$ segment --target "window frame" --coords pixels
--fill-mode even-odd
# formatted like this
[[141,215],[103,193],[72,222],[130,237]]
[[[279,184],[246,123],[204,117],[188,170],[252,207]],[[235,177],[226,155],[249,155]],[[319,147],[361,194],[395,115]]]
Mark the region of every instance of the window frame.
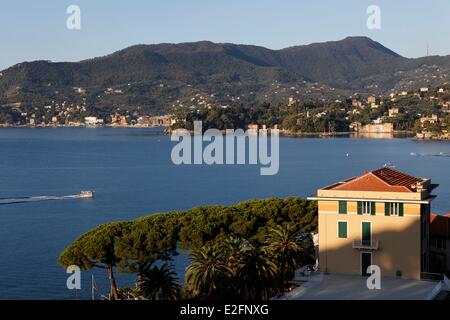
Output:
[[372,206],[371,201],[362,201],[362,206],[361,204],[362,210],[362,215],[370,215],[372,214],[371,209]]
[[[347,214],[348,212],[348,202],[345,200],[339,200],[338,203],[338,214]],[[341,210],[342,207],[345,207],[345,210]]]
[[389,205],[389,215],[392,216],[400,216],[400,203],[396,202],[390,202]]
[[[337,220],[337,238],[340,239],[348,239],[348,221],[343,220],[339,220],[338,222]],[[341,237],[340,234],[340,227],[341,223],[345,223],[345,237]]]

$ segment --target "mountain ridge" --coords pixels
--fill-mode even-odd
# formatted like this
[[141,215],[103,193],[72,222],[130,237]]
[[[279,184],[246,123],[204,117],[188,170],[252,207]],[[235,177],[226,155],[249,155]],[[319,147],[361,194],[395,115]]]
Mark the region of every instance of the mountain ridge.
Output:
[[[139,105],[155,109],[162,105],[173,105],[175,101],[187,101],[197,94],[215,96],[215,102],[222,103],[238,98],[243,102],[260,101],[281,102],[291,95],[301,98],[316,98],[356,92],[367,94],[380,94],[409,87],[432,84],[450,80],[450,56],[432,56],[416,58],[406,58],[368,37],[352,36],[342,40],[321,42],[273,50],[261,46],[229,43],[216,43],[206,40],[195,42],[151,44],[137,44],[101,57],[72,62],[52,62],[45,60],[22,62],[0,72],[0,103],[22,102],[26,104],[38,104],[48,100],[63,99],[69,100],[78,98],[73,93],[73,87],[86,87],[89,102],[100,106],[108,104],[117,105]],[[124,92],[122,96],[111,96],[100,98],[107,87],[118,88]],[[289,92],[288,88],[295,88],[294,92]]]

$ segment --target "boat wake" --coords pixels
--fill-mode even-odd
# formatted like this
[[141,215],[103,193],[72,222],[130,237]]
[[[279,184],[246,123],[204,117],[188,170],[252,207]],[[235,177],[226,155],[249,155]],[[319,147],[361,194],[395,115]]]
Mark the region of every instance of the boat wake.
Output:
[[424,156],[441,157],[450,157],[450,154],[446,154],[442,152],[436,153],[438,154],[429,154],[419,153],[411,152],[410,155],[413,156],[419,156],[426,157]]
[[27,197],[5,198],[0,198],[0,205],[9,204],[23,203],[34,202],[44,201],[59,200],[82,199],[88,198],[92,198],[93,196],[93,192],[91,191],[82,191],[81,193],[76,195],[56,196],[39,196]]

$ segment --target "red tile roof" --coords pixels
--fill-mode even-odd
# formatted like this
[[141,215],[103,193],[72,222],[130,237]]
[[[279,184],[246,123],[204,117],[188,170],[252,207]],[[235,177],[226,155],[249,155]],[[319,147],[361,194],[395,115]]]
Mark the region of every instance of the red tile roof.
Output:
[[361,176],[352,178],[330,187],[329,189],[337,190],[356,191],[365,191],[388,192],[415,192],[416,184],[424,180],[425,179],[414,177],[391,168],[384,167],[371,172],[367,172]]
[[450,236],[450,214],[443,215],[439,215],[431,213],[430,216],[430,235],[435,235],[444,237],[449,238]]

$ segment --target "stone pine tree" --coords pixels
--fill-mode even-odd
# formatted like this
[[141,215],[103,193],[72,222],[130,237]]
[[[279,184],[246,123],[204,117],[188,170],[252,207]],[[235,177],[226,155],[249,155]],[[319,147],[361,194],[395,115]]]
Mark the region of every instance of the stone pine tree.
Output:
[[137,283],[139,283],[142,275],[152,268],[155,261],[167,261],[172,259],[172,256],[176,255],[177,243],[178,239],[177,234],[178,230],[177,223],[172,214],[168,213],[166,214],[157,214],[136,220],[128,227],[128,232],[121,237],[116,243],[116,256],[120,258],[117,265],[122,270],[126,272],[137,273]]
[[115,222],[102,225],[82,235],[61,253],[58,262],[66,268],[71,265],[77,265],[83,270],[88,270],[95,267],[105,269],[107,273],[111,289],[111,299],[118,299],[118,290],[114,275],[114,268],[121,259],[116,254],[117,241],[126,233],[129,228],[131,223],[127,222]]

